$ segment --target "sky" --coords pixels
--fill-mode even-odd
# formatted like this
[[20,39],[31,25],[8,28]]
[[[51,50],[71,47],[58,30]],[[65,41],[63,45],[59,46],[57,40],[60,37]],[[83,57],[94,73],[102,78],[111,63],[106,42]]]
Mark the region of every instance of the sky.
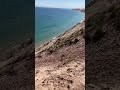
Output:
[[60,8],[85,8],[85,0],[35,0],[35,7],[47,7]]

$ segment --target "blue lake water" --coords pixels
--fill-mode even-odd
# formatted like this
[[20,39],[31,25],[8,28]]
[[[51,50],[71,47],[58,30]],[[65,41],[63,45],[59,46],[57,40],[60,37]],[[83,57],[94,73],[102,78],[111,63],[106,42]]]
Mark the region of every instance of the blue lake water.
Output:
[[35,46],[37,47],[42,44],[61,34],[65,32],[65,31],[69,29],[78,23],[82,22],[84,20],[85,16],[85,14],[81,12],[72,10],[70,9],[64,9],[50,8],[36,7],[35,10]]

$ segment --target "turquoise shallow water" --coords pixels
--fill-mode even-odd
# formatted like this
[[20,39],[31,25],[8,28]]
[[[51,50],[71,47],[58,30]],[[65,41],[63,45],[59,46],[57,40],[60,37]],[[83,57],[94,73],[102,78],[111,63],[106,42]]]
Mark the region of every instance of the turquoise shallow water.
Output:
[[63,33],[67,30],[69,29],[78,23],[82,22],[84,19],[85,14],[81,12],[68,9],[62,9],[52,8],[48,8],[36,7],[35,10],[35,46],[37,47],[42,44]]

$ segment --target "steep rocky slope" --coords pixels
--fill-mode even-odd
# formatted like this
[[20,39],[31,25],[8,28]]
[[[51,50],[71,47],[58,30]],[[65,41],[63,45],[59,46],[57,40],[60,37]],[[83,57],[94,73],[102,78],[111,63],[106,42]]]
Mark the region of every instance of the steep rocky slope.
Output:
[[83,37],[83,33],[85,28],[85,26],[84,22],[80,24],[78,24],[69,30],[64,33],[64,34],[59,36],[55,39],[51,41],[46,44],[42,45],[41,47],[36,50],[36,55],[35,72],[35,86],[36,90],[85,90],[85,50],[85,41]]
[[0,90],[34,90],[34,79],[35,75],[34,68],[34,61],[35,63],[34,59],[35,55],[34,56],[35,51],[34,48],[34,44],[33,39],[28,39],[24,41],[20,44],[15,45],[14,47],[10,48],[5,51],[2,51],[0,57]]
[[112,1],[106,0],[94,0],[91,5],[89,5],[86,9],[86,48],[85,52],[86,50],[85,56],[86,54],[86,86],[88,90],[119,90],[120,83],[120,73],[119,75],[120,69],[120,47],[120,7],[120,1],[118,0],[110,0]]

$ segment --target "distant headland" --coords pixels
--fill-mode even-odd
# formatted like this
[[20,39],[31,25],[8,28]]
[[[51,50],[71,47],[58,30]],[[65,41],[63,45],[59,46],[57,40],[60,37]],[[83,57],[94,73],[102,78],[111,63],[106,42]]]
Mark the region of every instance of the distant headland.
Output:
[[85,9],[75,8],[71,10],[74,10],[84,12],[85,12]]

